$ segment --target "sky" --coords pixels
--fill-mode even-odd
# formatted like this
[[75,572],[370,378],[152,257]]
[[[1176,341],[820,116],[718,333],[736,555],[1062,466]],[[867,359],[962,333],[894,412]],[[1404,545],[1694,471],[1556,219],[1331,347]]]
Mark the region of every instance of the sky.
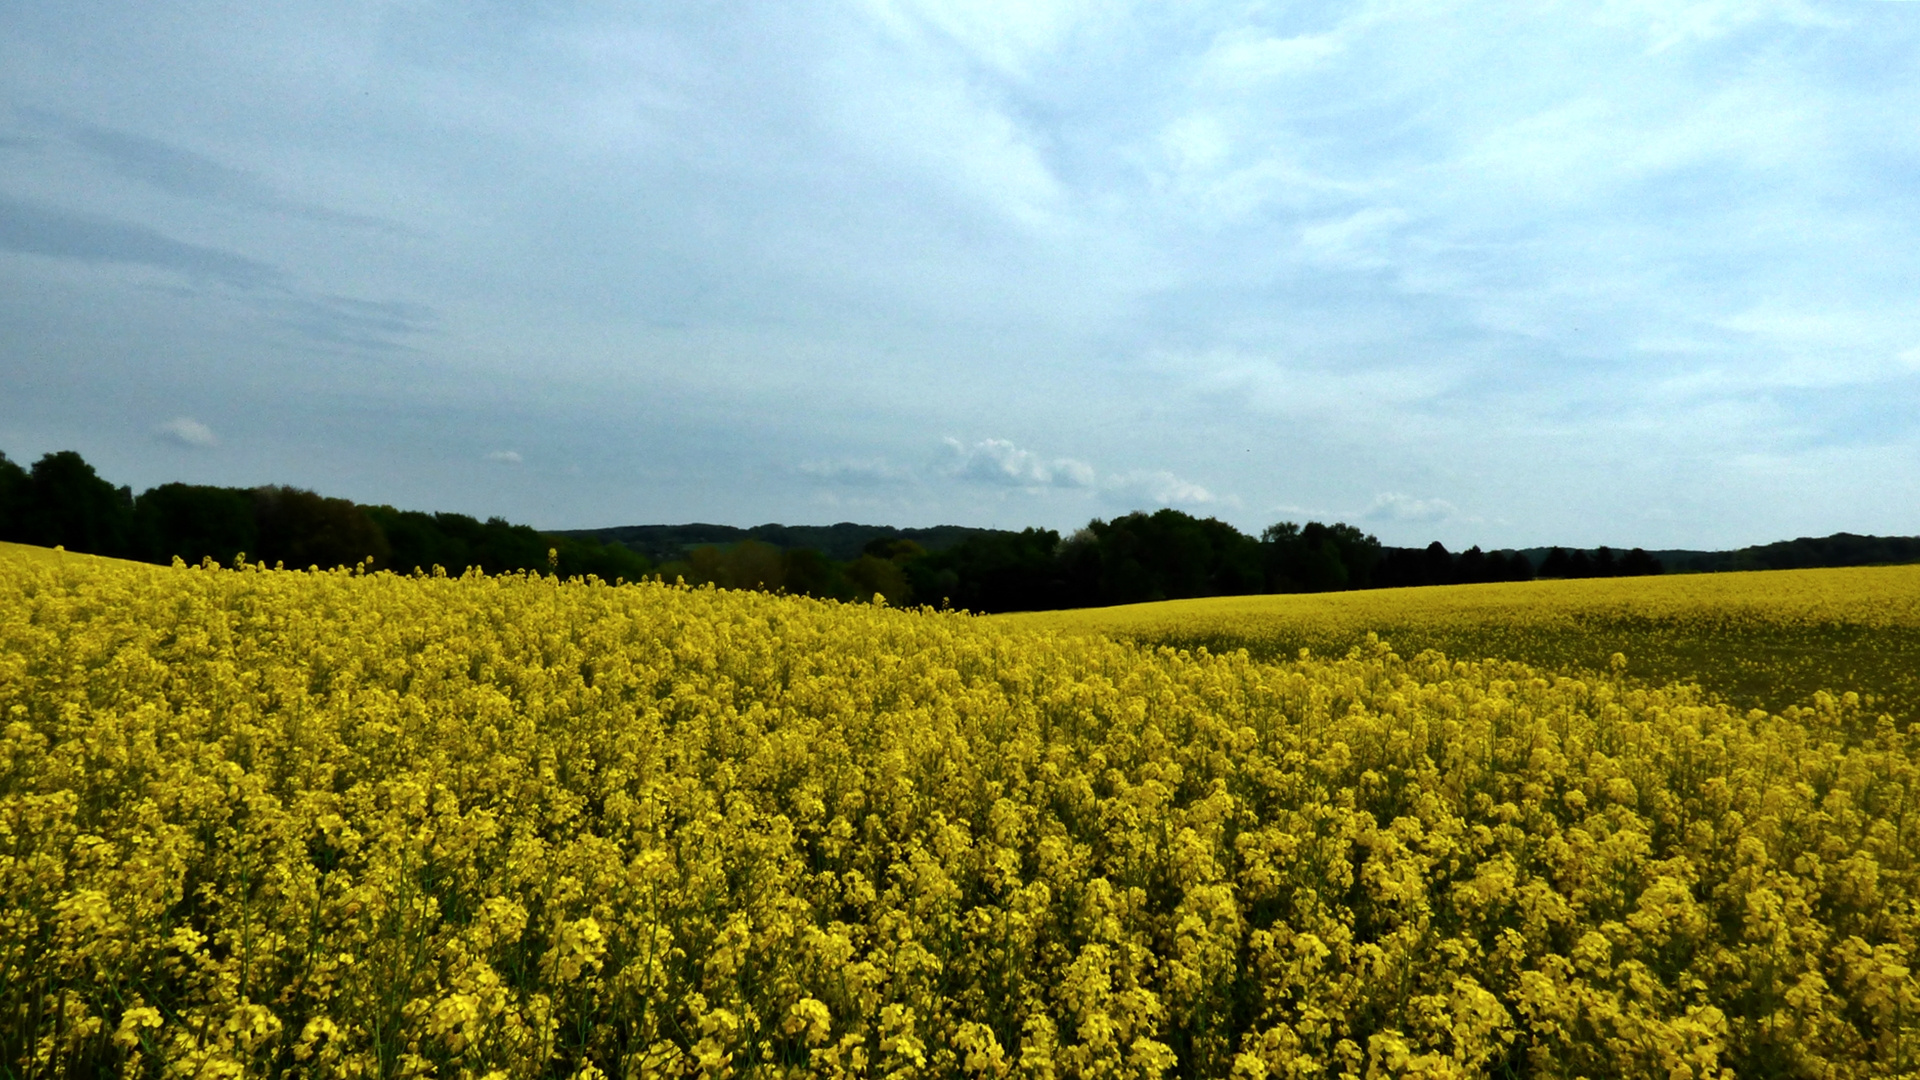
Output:
[[1312,4],[854,0],[844,3],[514,2],[44,3],[0,0],[0,450],[19,463],[74,448],[116,483],[290,484],[367,502],[572,528],[689,521],[1078,527],[1091,518],[1171,506],[1253,531],[1280,520],[1347,520],[1391,544],[1720,548],[1835,532],[1920,535],[1920,3],[1891,0],[1609,0],[1498,5],[1421,0]]

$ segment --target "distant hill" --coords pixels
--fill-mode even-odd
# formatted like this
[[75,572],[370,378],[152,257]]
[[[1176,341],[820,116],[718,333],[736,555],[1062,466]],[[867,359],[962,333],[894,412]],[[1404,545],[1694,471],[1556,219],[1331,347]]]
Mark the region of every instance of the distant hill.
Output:
[[704,546],[725,546],[753,539],[786,550],[811,549],[839,562],[857,559],[874,539],[909,539],[931,553],[953,548],[972,537],[1007,532],[1002,530],[946,525],[923,528],[901,528],[843,522],[824,526],[790,526],[773,523],[748,528],[702,523],[671,525],[639,525],[596,529],[556,531],[553,535],[620,544],[658,563],[684,558],[691,549]]
[[[1840,567],[1920,562],[1920,537],[1887,537],[1865,536],[1842,532],[1819,538],[1806,537],[1731,550],[1715,551],[1681,549],[1655,550],[1647,553],[1658,559],[1667,573],[1690,573]],[[1537,568],[1552,548],[1528,548],[1522,551]]]
[[[723,548],[749,539],[785,550],[811,549],[839,562],[855,560],[876,539],[910,539],[931,553],[949,550],[974,537],[1017,536],[1013,531],[950,525],[910,528],[842,522],[831,525],[786,525],[772,523],[746,528],[706,523],[631,526],[553,531],[552,535],[620,545],[658,563],[682,559],[693,549],[709,545]],[[1668,574],[1833,567],[1920,562],[1920,537],[1879,537],[1842,533],[1820,538],[1807,537],[1732,550],[1666,549],[1648,551]],[[1553,548],[1534,547],[1501,553],[1523,555],[1537,571]]]

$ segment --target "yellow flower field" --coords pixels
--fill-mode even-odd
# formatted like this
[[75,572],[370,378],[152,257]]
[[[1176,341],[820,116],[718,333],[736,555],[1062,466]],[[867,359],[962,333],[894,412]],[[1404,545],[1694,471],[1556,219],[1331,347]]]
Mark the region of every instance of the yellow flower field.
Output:
[[1398,654],[1376,639],[1340,655],[1282,660],[1161,649],[962,615],[643,583],[153,567],[4,550],[0,564],[0,1062],[12,1076],[1276,1076],[1899,1077],[1920,1070],[1920,988],[1914,983],[1917,749],[1905,723],[1829,693],[1769,712],[1715,702],[1696,686],[1648,686],[1615,657],[1579,679],[1513,661]]
[[1614,652],[1625,652],[1629,674],[1655,684],[1691,680],[1746,707],[1807,704],[1818,691],[1859,690],[1878,708],[1905,719],[1920,719],[1920,565],[1506,583],[1310,594],[1225,597],[993,617],[1015,627],[1113,636],[1148,644],[1230,651],[1243,647],[1258,658],[1292,658],[1300,648],[1339,655],[1368,632],[1377,632],[1405,654],[1432,647],[1457,656],[1514,658],[1555,670],[1605,671]]

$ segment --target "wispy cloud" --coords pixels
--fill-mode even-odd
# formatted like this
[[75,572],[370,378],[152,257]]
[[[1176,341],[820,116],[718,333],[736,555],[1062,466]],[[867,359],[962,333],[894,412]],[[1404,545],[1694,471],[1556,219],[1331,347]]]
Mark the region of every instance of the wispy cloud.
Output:
[[515,450],[502,449],[491,451],[485,455],[486,460],[499,464],[516,465],[522,464],[524,460],[522,454]]
[[216,280],[239,286],[252,287],[279,283],[285,276],[276,268],[250,258],[211,247],[179,241],[144,226],[0,198],[0,250],[74,260],[89,263],[117,263],[143,265],[175,271],[192,278]]
[[113,172],[177,196],[247,208],[332,225],[367,228],[398,234],[412,232],[392,222],[366,215],[344,212],[285,196],[275,186],[255,174],[165,141],[96,125],[73,122],[51,113],[28,113],[43,126],[63,132],[68,141]]
[[271,317],[314,341],[375,352],[412,349],[414,340],[436,327],[439,313],[427,305],[402,301],[371,301],[346,296],[290,294],[260,300],[260,305]]
[[898,485],[912,482],[916,477],[911,469],[894,465],[882,459],[805,460],[796,467],[803,476],[818,482],[855,487],[873,487]]

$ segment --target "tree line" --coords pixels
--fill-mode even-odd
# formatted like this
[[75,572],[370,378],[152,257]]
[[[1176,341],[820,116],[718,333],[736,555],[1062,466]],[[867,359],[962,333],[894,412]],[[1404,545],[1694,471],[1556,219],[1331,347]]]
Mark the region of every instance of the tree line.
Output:
[[1669,559],[1675,569],[1697,572],[1794,569],[1845,566],[1898,564],[1920,561],[1920,537],[1890,537],[1866,536],[1842,532],[1820,538],[1807,537],[1747,547],[1732,551],[1676,553]]
[[[889,603],[946,605],[986,612],[1097,606],[1195,597],[1300,592],[1661,573],[1662,563],[1648,553],[1551,549],[1538,566],[1523,552],[1389,547],[1348,523],[1278,523],[1251,537],[1226,522],[1167,509],[1093,521],[1064,538],[1055,530],[893,529],[848,524],[820,527],[649,526],[549,534],[501,520],[364,505],[287,486],[237,488],[168,483],[136,495],[103,479],[74,451],[47,454],[27,470],[0,454],[0,539],[153,562],[249,559],[271,565],[334,567],[369,562],[375,569],[503,572],[525,570],[637,580],[643,576],[846,600],[883,596]],[[823,542],[843,558],[779,540]],[[688,543],[707,535],[745,538],[723,543]]]
[[1388,547],[1351,524],[1278,522],[1254,538],[1215,518],[1199,518],[1171,508],[1095,521],[1063,539],[1051,529],[973,536],[945,551],[929,553],[905,562],[902,567],[915,595],[939,597],[976,611],[1038,610],[1217,596],[1533,580],[1538,576],[1614,576],[1661,573],[1660,562],[1638,548],[1617,559],[1609,550],[1559,552],[1537,569],[1522,552],[1484,551],[1477,546],[1455,554],[1436,541],[1424,548]]
[[0,453],[0,540],[164,564],[177,557],[193,565],[209,558],[228,566],[243,556],[253,562],[297,568],[370,564],[377,569],[430,571],[437,566],[456,576],[471,567],[489,573],[530,570],[637,580],[653,569],[650,560],[621,546],[574,537],[553,536],[494,517],[483,522],[467,515],[398,510],[385,505],[363,505],[284,485],[243,488],[167,483],[135,495],[128,486],[113,486],[75,451],[45,454],[29,471]]

